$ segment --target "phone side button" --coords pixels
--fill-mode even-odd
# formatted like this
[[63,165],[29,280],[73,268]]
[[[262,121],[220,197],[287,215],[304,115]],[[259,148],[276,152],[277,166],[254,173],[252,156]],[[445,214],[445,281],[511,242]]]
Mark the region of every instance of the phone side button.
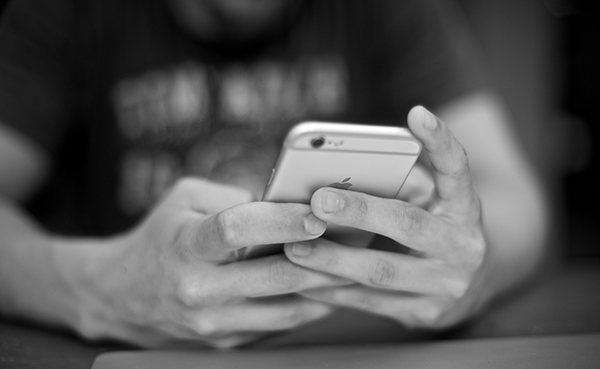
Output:
[[265,201],[265,198],[275,174],[275,168],[273,168],[272,171],[270,178],[267,184],[264,189],[263,193],[261,197],[261,201]]
[[267,186],[270,186],[275,175],[276,169],[274,168],[273,167],[272,172],[270,178],[267,184]]

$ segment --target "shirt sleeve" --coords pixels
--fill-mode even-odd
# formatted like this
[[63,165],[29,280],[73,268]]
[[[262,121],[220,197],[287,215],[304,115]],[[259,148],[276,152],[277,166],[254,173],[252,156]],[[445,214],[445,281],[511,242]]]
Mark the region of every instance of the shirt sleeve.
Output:
[[74,9],[68,0],[17,0],[9,2],[5,9],[0,26],[0,121],[32,139],[50,152],[54,152],[65,134],[73,108],[74,62]]
[[374,2],[377,6],[377,22],[374,27],[377,42],[373,42],[372,58],[378,70],[382,73],[380,80],[389,90],[387,104],[396,116],[404,118],[411,107],[418,104],[433,109],[471,92],[491,87],[492,83],[487,72],[483,53],[461,16],[458,8],[452,7],[453,3],[446,0],[407,0],[401,1]]

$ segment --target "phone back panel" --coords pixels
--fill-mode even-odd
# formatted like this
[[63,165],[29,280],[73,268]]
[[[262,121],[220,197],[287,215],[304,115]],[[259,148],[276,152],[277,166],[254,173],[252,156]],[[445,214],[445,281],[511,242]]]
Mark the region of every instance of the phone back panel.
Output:
[[316,149],[301,149],[287,148],[281,154],[271,180],[265,191],[263,199],[267,201],[308,203],[314,191],[322,187],[329,186],[348,189],[386,198],[395,198],[419,155],[398,153],[360,152],[338,151],[323,151]]
[[[263,201],[309,203],[315,190],[327,186],[362,192],[384,198],[395,198],[399,192],[421,151],[421,145],[407,129],[398,127],[375,126],[319,122],[306,122],[296,126],[287,137],[269,182],[263,194]],[[348,246],[366,247],[373,237],[372,233],[359,229],[329,224],[323,237]],[[246,248],[247,257],[263,256],[282,251],[275,245]],[[313,143],[315,139],[322,139],[322,143],[316,147]]]

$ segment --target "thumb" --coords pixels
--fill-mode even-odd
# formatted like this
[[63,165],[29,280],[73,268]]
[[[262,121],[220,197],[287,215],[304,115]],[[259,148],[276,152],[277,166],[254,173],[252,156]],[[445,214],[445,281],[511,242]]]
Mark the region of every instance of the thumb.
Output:
[[423,107],[417,106],[410,110],[407,119],[409,127],[415,136],[422,141],[425,150],[431,162],[431,167],[435,185],[434,195],[442,202],[451,203],[455,211],[463,209],[466,214],[471,212],[476,198],[472,183],[466,151],[450,130],[446,124]]

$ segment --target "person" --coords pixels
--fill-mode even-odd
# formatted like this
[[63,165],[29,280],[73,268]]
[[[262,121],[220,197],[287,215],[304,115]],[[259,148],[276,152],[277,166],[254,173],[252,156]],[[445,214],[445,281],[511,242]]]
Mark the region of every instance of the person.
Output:
[[[248,343],[273,332],[293,329],[333,314],[340,307],[386,317],[404,327],[442,330],[470,320],[498,297],[530,278],[543,261],[548,212],[543,188],[514,133],[509,114],[480,66],[478,53],[464,29],[436,1],[238,0],[151,0],[57,1],[23,0],[8,3],[0,31],[0,311],[2,315],[64,327],[87,339],[114,339],[149,348],[184,344],[230,347]],[[317,189],[309,204],[258,202],[285,132],[298,120],[309,119],[407,125],[424,146],[423,163],[412,172],[398,199],[383,199],[356,192],[329,188]],[[329,223],[357,227],[392,241],[391,247],[352,248],[320,238]],[[250,245],[285,243],[284,253],[255,259],[240,259],[241,250]]]

